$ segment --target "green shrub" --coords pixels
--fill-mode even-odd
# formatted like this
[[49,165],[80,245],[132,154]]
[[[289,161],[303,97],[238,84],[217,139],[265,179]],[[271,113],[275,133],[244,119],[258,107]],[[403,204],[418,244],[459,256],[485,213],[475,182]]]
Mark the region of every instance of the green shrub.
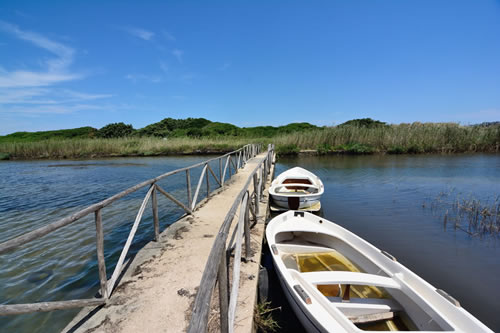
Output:
[[278,145],[276,148],[276,152],[278,156],[287,155],[297,155],[300,151],[299,147],[295,144],[289,144],[285,145]]
[[323,144],[318,144],[316,149],[319,155],[323,155],[327,154],[333,150],[333,148],[330,144],[326,143],[321,143]]
[[134,131],[133,126],[129,124],[129,125],[124,124],[123,122],[118,122],[120,123],[112,123],[105,126],[98,130],[97,135],[101,138],[118,138],[130,136]]
[[387,151],[388,154],[405,154],[407,151],[404,147],[398,146],[391,146]]
[[0,151],[0,160],[9,160],[11,156],[10,155],[9,153],[1,153]]

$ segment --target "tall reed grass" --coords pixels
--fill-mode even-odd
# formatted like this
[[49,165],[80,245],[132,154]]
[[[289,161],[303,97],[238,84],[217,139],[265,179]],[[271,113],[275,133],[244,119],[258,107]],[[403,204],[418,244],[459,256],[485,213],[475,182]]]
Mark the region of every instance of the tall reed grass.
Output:
[[239,148],[248,143],[254,142],[256,140],[251,140],[227,137],[218,139],[203,139],[183,138],[165,139],[150,137],[145,138],[94,139],[47,140],[34,142],[14,142],[0,143],[0,152],[7,154],[13,159],[39,159],[52,158],[56,159],[71,158],[87,158],[121,156],[149,156],[179,154],[208,153],[219,153],[231,151]]
[[337,126],[280,135],[270,138],[249,138],[234,136],[223,136],[215,138],[192,138],[188,137],[163,139],[152,137],[139,137],[112,139],[83,139],[45,140],[33,142],[0,142],[0,152],[4,158],[23,159],[54,158],[85,158],[115,156],[145,156],[200,153],[218,153],[230,151],[249,143],[275,143],[279,154],[295,154],[302,150],[313,150],[323,154],[334,152],[361,153],[441,153],[472,152],[500,152],[500,126],[483,127],[479,126],[463,126],[453,123],[411,123],[370,128],[351,126]]
[[[477,126],[464,126],[454,123],[422,123],[418,123],[381,126],[372,128],[349,126],[339,126],[299,133],[277,136],[273,140],[278,146],[295,145],[300,149],[313,149],[324,152],[333,151],[344,151],[353,148],[353,153],[357,150],[362,153],[376,152],[401,153],[468,152],[500,152],[500,126],[483,127]],[[358,149],[353,146],[358,144]]]

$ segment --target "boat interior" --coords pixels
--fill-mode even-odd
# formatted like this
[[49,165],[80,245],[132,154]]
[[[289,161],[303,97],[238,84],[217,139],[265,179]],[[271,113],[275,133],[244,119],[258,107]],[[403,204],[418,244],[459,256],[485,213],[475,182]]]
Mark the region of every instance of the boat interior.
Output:
[[301,193],[313,194],[319,192],[319,186],[313,184],[313,182],[308,178],[288,178],[283,181],[279,185],[275,186],[275,192],[278,193],[287,193],[287,194],[296,192]]
[[353,324],[360,330],[373,331],[453,331],[452,327],[443,319],[425,301],[418,301],[419,296],[409,288],[402,288],[397,279],[393,279],[378,266],[361,253],[342,240],[328,235],[310,232],[289,232],[276,233],[275,240],[276,251],[296,284],[300,285],[297,290],[302,289],[311,301],[317,301],[332,314],[332,307],[337,309]]

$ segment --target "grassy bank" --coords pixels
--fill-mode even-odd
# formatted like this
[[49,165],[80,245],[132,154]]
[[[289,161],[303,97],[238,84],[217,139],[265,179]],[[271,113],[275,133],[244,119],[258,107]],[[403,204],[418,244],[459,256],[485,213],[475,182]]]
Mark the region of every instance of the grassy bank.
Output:
[[500,126],[463,126],[453,123],[414,123],[408,124],[377,126],[372,128],[353,126],[339,126],[310,131],[298,134],[279,135],[272,140],[283,153],[288,152],[292,153],[302,150],[314,150],[321,154],[335,152],[358,153],[362,154],[371,153],[387,153],[392,154],[415,153],[447,153],[470,152],[500,152]]
[[118,139],[82,139],[60,140],[47,140],[35,142],[16,142],[0,143],[0,152],[8,156],[12,159],[62,159],[67,158],[71,159],[122,156],[154,156],[178,154],[211,153],[219,153],[231,151],[239,148],[253,140],[229,138],[209,139],[179,138],[168,139],[152,138],[120,138]]
[[448,153],[471,152],[500,152],[500,126],[462,126],[452,123],[414,123],[407,124],[376,126],[371,128],[359,126],[344,126],[328,127],[305,131],[277,135],[273,137],[250,138],[242,136],[224,136],[196,138],[190,137],[177,137],[165,139],[155,137],[101,138],[53,139],[28,142],[24,141],[0,142],[0,159],[83,158],[118,156],[147,156],[200,153],[220,153],[230,151],[252,142],[275,143],[279,154],[296,154],[303,150],[313,151],[320,154],[341,153],[363,154],[378,153],[400,154],[409,153]]

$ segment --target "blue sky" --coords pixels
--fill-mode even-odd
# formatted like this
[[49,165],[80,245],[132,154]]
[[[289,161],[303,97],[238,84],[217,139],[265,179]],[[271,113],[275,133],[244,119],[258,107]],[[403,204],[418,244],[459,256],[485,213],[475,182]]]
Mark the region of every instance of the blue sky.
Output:
[[500,120],[500,1],[402,1],[233,1],[229,2],[211,1],[4,1],[0,3],[0,133],[93,126],[99,128],[109,123],[122,121],[138,128],[165,118],[203,117],[215,121],[231,122],[240,126],[280,125],[301,120],[320,125],[333,125],[355,118],[369,117],[391,123],[456,121],[464,124]]

